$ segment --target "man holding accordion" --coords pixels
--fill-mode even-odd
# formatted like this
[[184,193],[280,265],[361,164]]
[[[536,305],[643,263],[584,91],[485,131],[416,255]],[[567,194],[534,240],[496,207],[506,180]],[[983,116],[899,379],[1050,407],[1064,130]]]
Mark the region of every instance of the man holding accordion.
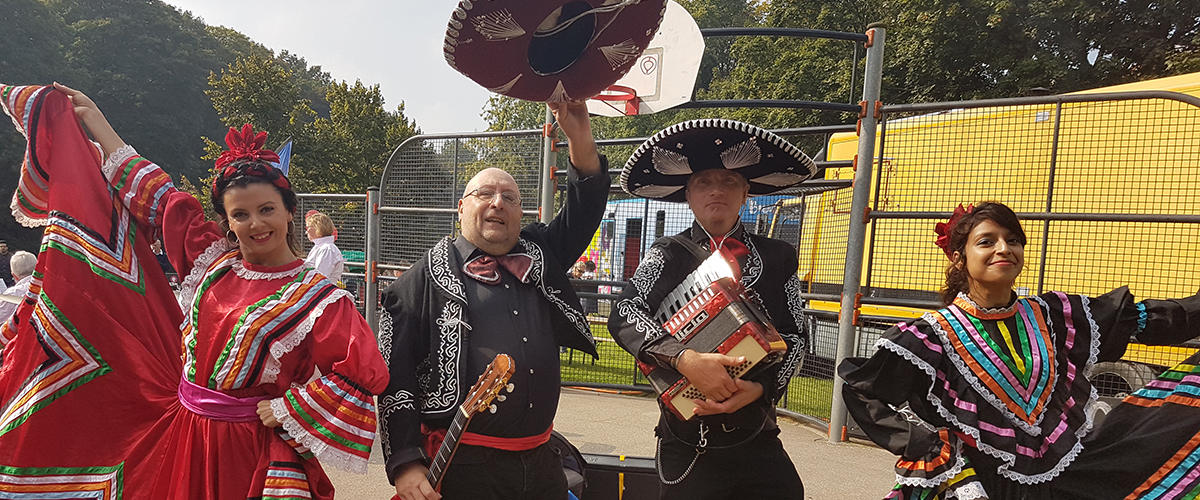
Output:
[[639,366],[660,394],[657,464],[664,499],[803,498],[803,485],[778,436],[774,408],[806,349],[795,249],[790,244],[751,233],[741,222],[740,211],[748,196],[771,193],[798,184],[815,173],[815,164],[794,146],[764,129],[729,120],[709,119],[679,123],[653,136],[632,155],[619,181],[623,189],[636,196],[667,201],[687,202],[695,217],[692,227],[676,235],[659,238],[646,254],[614,306],[608,328],[618,343],[637,358]]

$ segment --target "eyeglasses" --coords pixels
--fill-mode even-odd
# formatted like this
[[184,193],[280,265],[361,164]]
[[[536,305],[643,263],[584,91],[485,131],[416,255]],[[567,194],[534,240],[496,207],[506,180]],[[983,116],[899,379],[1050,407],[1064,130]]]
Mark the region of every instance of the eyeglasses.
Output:
[[509,206],[517,207],[521,206],[522,201],[520,197],[517,193],[510,191],[497,192],[489,188],[478,188],[468,193],[467,196],[471,196],[485,203],[491,203],[498,194],[502,201]]

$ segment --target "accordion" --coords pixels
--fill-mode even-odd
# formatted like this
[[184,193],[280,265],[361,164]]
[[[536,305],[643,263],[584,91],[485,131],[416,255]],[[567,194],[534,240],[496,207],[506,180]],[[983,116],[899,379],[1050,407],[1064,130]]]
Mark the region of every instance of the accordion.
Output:
[[[690,349],[700,353],[718,353],[735,357],[744,355],[745,361],[741,365],[725,367],[732,378],[740,378],[777,363],[786,351],[786,344],[775,329],[769,326],[769,321],[758,305],[747,297],[736,261],[725,250],[719,250],[707,259],[667,296],[654,317],[670,335]],[[707,398],[678,372],[638,361],[639,368],[659,395],[660,401],[682,421],[694,417],[695,404],[693,400]]]

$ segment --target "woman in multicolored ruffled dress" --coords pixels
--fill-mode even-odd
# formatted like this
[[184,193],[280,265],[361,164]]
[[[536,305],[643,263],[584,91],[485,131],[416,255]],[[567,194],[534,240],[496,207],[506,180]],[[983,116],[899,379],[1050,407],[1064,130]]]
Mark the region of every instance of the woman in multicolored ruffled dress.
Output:
[[160,499],[333,498],[333,489],[319,462],[364,473],[376,427],[373,395],[385,388],[389,375],[372,333],[349,293],[331,283],[301,260],[294,218],[297,199],[287,178],[271,164],[279,158],[264,147],[266,133],[254,133],[248,125],[225,136],[230,150],[219,156],[211,201],[221,223],[206,221],[202,205],[191,195],[175,190],[168,175],[121,140],[92,101],[78,91],[55,85],[69,96],[77,114],[104,151],[103,170],[116,197],[140,220],[159,228],[168,258],[183,277],[181,303],[188,306],[182,326],[183,371],[178,391],[179,399],[137,445],[134,455],[148,464],[130,472],[126,488],[131,497]]
[[[938,224],[939,244],[951,261],[943,294],[946,308],[924,314],[920,319],[895,325],[877,342],[878,350],[870,359],[848,358],[839,368],[848,407],[857,422],[874,442],[900,456],[896,466],[898,484],[887,499],[975,499],[1096,498],[1093,493],[1104,489],[1104,478],[1073,472],[1075,459],[1095,460],[1086,446],[1097,394],[1085,376],[1097,362],[1119,360],[1130,341],[1152,344],[1176,344],[1200,335],[1200,295],[1178,300],[1135,300],[1126,286],[1095,298],[1056,292],[1021,298],[1013,292],[1013,284],[1023,270],[1026,238],[1015,212],[1000,203],[984,203],[976,207],[958,210],[948,223]],[[1109,491],[1119,499],[1130,491]],[[1107,457],[1127,462],[1134,457]]]

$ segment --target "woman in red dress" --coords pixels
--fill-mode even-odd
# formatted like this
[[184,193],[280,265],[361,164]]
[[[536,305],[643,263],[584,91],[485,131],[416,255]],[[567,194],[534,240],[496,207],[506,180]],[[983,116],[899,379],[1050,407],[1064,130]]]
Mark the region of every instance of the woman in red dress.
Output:
[[229,149],[216,161],[217,173],[212,186],[212,205],[221,222],[206,221],[202,206],[192,195],[174,189],[169,176],[122,141],[92,101],[80,92],[55,85],[69,96],[77,114],[103,150],[103,171],[115,195],[138,220],[160,229],[168,258],[183,278],[180,300],[185,316],[181,326],[183,366],[177,400],[135,447],[134,458],[145,463],[129,472],[127,493],[138,497],[182,499],[276,498],[333,498],[333,489],[319,462],[364,473],[376,427],[373,395],[386,387],[388,373],[370,328],[355,307],[353,297],[304,264],[299,251],[294,220],[297,199],[287,178],[270,163],[279,157],[264,148],[266,133],[253,133],[249,124],[225,136]]

